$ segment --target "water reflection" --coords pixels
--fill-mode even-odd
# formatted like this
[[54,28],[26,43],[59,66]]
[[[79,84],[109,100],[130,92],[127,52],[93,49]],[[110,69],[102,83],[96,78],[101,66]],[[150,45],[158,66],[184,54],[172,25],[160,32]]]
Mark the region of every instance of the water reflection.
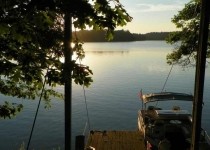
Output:
[[[171,67],[166,64],[166,54],[170,52],[173,48],[165,44],[164,41],[144,41],[146,42],[114,43],[90,43],[85,45],[86,56],[82,63],[88,65],[93,71],[93,84],[86,90],[86,94],[91,124],[92,129],[105,130],[113,129],[114,130],[133,130],[137,129],[137,115],[138,109],[142,107],[138,95],[139,90],[142,89],[144,93],[156,92],[161,90]],[[32,143],[34,149],[51,149],[59,147],[62,149],[64,143],[63,132],[64,125],[63,120],[64,108],[63,101],[53,100],[51,109],[45,110],[43,106],[38,117],[38,121],[36,125],[36,130],[34,134]],[[18,146],[23,142],[27,143],[27,140],[37,104],[37,101],[28,101],[28,104],[23,100],[24,110],[15,120],[1,121],[0,141],[4,141],[0,143],[0,149],[18,149]],[[172,72],[166,85],[166,90],[180,92],[193,93],[195,68],[189,68],[184,70],[178,66],[174,66]],[[72,121],[73,140],[76,135],[82,134],[86,121],[86,116],[83,91],[81,86],[73,84]],[[206,69],[206,79],[204,99],[203,126],[210,133],[210,125],[209,112],[210,104],[209,99],[210,95],[209,90],[210,89],[209,68]],[[10,99],[10,97],[6,97],[0,96],[1,99]],[[56,90],[63,91],[63,87],[60,87]],[[187,107],[187,105],[183,104],[183,108]]]

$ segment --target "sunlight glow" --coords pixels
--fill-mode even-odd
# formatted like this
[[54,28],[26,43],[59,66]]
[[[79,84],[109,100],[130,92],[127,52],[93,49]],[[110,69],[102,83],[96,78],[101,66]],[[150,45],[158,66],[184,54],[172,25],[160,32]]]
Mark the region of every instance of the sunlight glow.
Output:
[[118,27],[118,29],[121,29],[128,30],[132,33],[139,33],[160,32],[165,32],[174,31],[178,30],[174,24],[171,21],[174,15],[178,14],[178,11],[182,10],[184,8],[185,4],[189,2],[191,0],[170,0],[172,1],[164,0],[128,0],[123,0],[119,1],[124,5],[124,7],[127,11],[133,18],[132,22],[127,24],[125,27]]

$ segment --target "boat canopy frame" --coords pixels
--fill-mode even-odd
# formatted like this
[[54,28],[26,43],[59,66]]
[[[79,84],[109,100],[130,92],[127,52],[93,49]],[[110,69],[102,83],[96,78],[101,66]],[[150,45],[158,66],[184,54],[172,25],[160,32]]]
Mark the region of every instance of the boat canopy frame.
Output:
[[170,92],[162,92],[158,93],[155,93],[145,94],[141,96],[142,102],[145,104],[150,102],[163,101],[169,101],[173,100],[184,101],[193,101],[193,95],[191,94],[182,93]]

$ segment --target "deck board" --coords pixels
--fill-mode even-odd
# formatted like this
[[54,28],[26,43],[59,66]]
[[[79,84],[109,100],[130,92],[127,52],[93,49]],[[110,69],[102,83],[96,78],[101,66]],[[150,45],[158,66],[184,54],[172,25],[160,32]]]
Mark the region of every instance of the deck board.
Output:
[[145,147],[143,137],[140,133],[139,131],[91,131],[91,132],[89,135],[86,146],[87,147],[91,146],[92,147],[96,149],[94,150],[145,150]]

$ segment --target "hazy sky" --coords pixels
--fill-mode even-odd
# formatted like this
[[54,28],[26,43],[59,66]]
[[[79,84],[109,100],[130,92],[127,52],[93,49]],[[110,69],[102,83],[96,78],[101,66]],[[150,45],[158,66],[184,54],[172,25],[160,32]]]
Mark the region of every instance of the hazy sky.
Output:
[[189,2],[191,0],[120,0],[121,3],[127,11],[133,18],[132,22],[127,24],[123,29],[128,30],[132,33],[142,33],[155,32],[168,31],[172,31],[176,30],[176,29],[175,25],[171,22],[171,18],[176,14],[178,13],[178,11],[183,9],[185,4]]

